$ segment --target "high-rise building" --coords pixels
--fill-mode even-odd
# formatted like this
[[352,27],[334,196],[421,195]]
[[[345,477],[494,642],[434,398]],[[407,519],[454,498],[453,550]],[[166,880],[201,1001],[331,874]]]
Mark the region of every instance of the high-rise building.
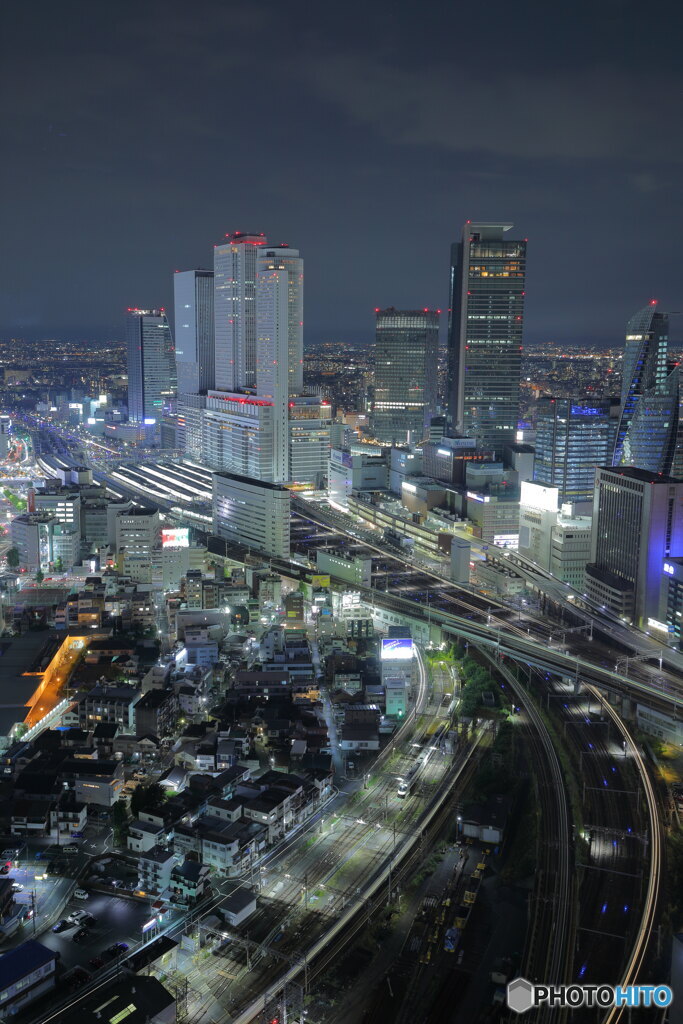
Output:
[[593,502],[595,468],[609,463],[613,443],[613,422],[610,418],[610,403],[580,401],[575,399],[543,398],[537,404],[534,479],[538,484],[559,488],[559,503]]
[[226,240],[214,247],[214,321],[215,351],[215,385],[217,389],[232,392],[244,387],[253,388],[256,383],[257,344],[256,311],[256,261],[260,249],[267,241],[264,235],[236,232],[226,235]]
[[274,247],[265,245],[258,250],[256,261],[256,319],[258,343],[256,365],[256,385],[259,395],[274,397],[279,391],[291,395],[300,395],[303,390],[303,260],[298,251],[285,245]]
[[259,397],[271,402],[273,409],[273,465],[271,479],[277,483],[290,479],[288,420],[289,398],[303,391],[303,260],[297,250],[284,246],[273,247],[265,246],[259,250],[256,261],[256,329],[257,333],[256,388]]
[[128,411],[130,420],[142,424],[154,424],[160,422],[164,407],[174,399],[176,394],[176,368],[172,335],[164,309],[145,309],[129,308],[126,319],[127,360],[128,378]]
[[215,387],[214,318],[214,273],[207,270],[188,270],[174,274],[175,353],[178,395],[195,394]]
[[526,240],[507,239],[506,234],[513,225],[468,222],[463,229],[462,241],[453,245],[451,250],[450,309],[448,336],[448,363],[447,402],[452,426],[467,436],[475,437],[479,446],[502,452],[504,445],[515,441],[519,410],[519,394],[521,367],[526,263]]
[[436,402],[439,314],[438,310],[399,310],[392,307],[376,311],[374,396],[371,419],[371,431],[378,440],[398,443],[417,442],[428,436],[430,420],[436,410]]
[[680,368],[668,366],[668,315],[657,310],[657,299],[649,303],[628,321],[623,363],[621,411],[614,447],[613,464],[635,466],[649,471],[677,476],[683,474],[683,445],[679,436],[683,429],[683,419],[680,408]]
[[586,567],[586,592],[593,601],[608,608],[612,613],[646,628],[649,618],[661,619],[660,608],[663,566],[668,557],[683,555],[683,482],[663,475],[632,467],[601,467],[596,471],[591,554],[591,561]]

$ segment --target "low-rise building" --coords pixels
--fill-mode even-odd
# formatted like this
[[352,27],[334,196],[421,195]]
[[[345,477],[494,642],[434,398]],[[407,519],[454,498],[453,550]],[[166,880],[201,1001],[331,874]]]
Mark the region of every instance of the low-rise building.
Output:
[[28,940],[0,956],[0,1017],[5,1019],[18,1013],[35,1000],[55,988],[55,980],[57,953],[34,940]]
[[176,865],[171,871],[170,888],[174,895],[182,902],[195,903],[204,895],[208,886],[210,870],[208,866],[194,859],[187,859],[180,865]]
[[137,853],[143,853],[147,852],[160,842],[161,837],[165,834],[165,829],[162,825],[135,819],[129,823],[128,829],[127,846],[130,851]]
[[161,893],[168,889],[171,879],[171,874],[174,864],[174,855],[172,851],[160,845],[155,845],[150,849],[141,853],[138,858],[138,888],[144,892]]

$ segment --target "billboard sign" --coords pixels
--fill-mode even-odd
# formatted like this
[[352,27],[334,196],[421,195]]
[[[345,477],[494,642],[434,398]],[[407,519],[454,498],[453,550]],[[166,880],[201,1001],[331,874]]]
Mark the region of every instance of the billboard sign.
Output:
[[185,548],[189,547],[189,528],[162,529],[162,548]]
[[381,658],[382,661],[402,660],[410,660],[414,657],[413,640],[410,638],[390,639],[382,639]]

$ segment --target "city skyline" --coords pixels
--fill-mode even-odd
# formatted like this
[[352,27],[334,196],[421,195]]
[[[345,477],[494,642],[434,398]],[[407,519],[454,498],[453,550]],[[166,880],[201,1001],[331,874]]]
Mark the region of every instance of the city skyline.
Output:
[[[320,9],[301,22],[268,3],[256,9],[208,2],[200,25],[181,4],[133,10],[124,5],[111,24],[105,12],[75,4],[35,19],[18,11],[4,68],[8,81],[21,81],[5,120],[8,159],[0,171],[13,208],[7,211],[0,335],[116,338],[121,308],[131,305],[171,306],[173,270],[211,265],[210,245],[231,230],[269,228],[272,241],[294,238],[309,260],[307,342],[328,337],[371,339],[373,308],[447,308],[449,246],[464,220],[510,218],[532,242],[526,343],[547,338],[614,344],[637,301],[659,298],[664,308],[678,308],[675,233],[669,229],[681,212],[675,172],[680,159],[673,101],[680,79],[674,33],[640,30],[635,4],[575,5],[570,25],[558,28],[543,9],[512,13],[509,9],[428,12],[418,33],[409,11],[381,5],[363,13],[364,32]],[[454,65],[452,38],[485,39],[494,74],[469,97],[479,60],[474,42]],[[34,252],[37,238],[52,257],[51,273],[36,281]],[[217,86],[229,66],[232,92],[229,126]],[[272,97],[286,78],[293,117],[283,117]],[[345,277],[328,273],[326,251],[332,239]],[[240,74],[253,52],[259,53],[259,75]],[[235,159],[237,139],[249,138],[249,153]],[[639,140],[655,136],[658,146],[645,150]],[[277,173],[272,170],[272,150],[278,149]]]

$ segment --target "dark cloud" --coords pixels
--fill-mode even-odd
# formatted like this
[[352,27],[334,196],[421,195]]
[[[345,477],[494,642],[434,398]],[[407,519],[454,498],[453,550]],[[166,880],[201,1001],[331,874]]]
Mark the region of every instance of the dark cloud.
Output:
[[466,218],[509,219],[529,239],[528,336],[609,340],[621,337],[624,319],[653,293],[677,308],[680,217],[678,102],[682,82],[676,41],[680,12],[673,4],[578,0],[566,12],[535,0],[520,4],[389,3],[328,5],[173,0],[110,4],[40,2],[3,11],[0,110],[3,146],[0,187],[4,208],[0,303],[0,330],[51,336],[72,332],[110,336],[121,331],[121,310],[130,304],[170,304],[173,269],[211,263],[213,243],[228,229],[256,229],[298,245],[306,258],[306,328],[308,337],[371,336],[374,305],[446,305],[449,245]]

